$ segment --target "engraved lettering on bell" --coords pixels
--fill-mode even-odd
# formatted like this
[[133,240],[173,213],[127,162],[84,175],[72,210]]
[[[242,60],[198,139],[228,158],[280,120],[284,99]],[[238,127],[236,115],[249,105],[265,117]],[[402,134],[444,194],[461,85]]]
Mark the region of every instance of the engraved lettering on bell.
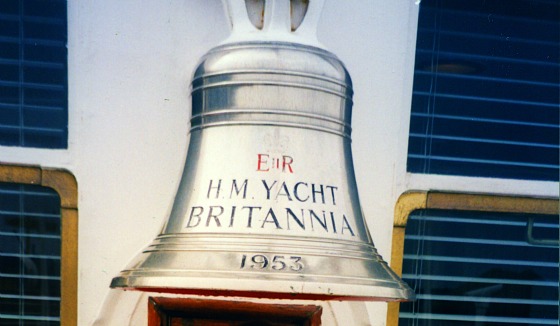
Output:
[[[277,180],[267,180],[263,179],[255,183],[249,183],[249,179],[240,180],[236,179],[210,179],[208,183],[206,198],[212,205],[197,204],[190,207],[185,228],[190,232],[207,232],[213,229],[226,228],[243,228],[269,230],[283,230],[288,236],[295,231],[306,231],[310,237],[318,233],[324,235],[329,233],[345,235],[355,237],[354,227],[345,214],[336,208],[338,186],[318,184],[300,181],[293,183]],[[249,188],[249,184],[257,185]],[[228,200],[233,204],[227,205]]]
[[283,172],[290,173],[294,173],[294,169],[293,169],[292,165],[294,161],[293,157],[286,155],[280,155],[276,156],[269,154],[257,154],[257,171],[262,172],[268,172],[272,170],[277,170]]

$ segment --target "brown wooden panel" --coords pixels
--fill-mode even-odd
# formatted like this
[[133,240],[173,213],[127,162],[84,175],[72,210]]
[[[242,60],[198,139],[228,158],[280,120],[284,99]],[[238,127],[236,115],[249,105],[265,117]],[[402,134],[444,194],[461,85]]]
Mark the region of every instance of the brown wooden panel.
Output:
[[185,325],[194,326],[251,326],[255,325],[266,326],[314,326],[321,325],[321,316],[322,310],[321,306],[306,305],[265,304],[261,303],[233,301],[201,299],[182,298],[150,297],[148,304],[148,326],[181,326]]
[[0,164],[0,181],[3,182],[17,183],[28,184],[34,184],[39,185],[41,182],[41,169],[36,166],[12,165]]

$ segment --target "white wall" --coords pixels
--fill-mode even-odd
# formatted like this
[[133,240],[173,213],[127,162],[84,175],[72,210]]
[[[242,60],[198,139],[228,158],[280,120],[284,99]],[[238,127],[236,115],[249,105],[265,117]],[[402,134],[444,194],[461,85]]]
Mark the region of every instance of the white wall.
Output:
[[[155,237],[171,206],[185,157],[190,106],[189,87],[191,74],[200,56],[227,36],[229,32],[220,0],[174,0],[160,1],[138,0],[68,0],[69,38],[69,150],[46,150],[6,147],[0,147],[0,160],[9,163],[38,164],[45,167],[67,168],[78,178],[79,191],[79,325],[91,325],[101,310],[104,300],[108,297],[110,280],[143,248]],[[413,0],[357,0],[343,1],[327,0],[319,29],[319,39],[346,64],[354,81],[353,152],[361,202],[375,244],[382,256],[389,260],[394,203],[399,195],[407,189],[437,189],[475,191],[558,196],[558,183],[415,175],[405,174],[405,166],[418,7]],[[366,304],[371,325],[383,325],[385,321],[385,303]],[[356,306],[348,307],[333,303],[337,310],[355,314]]]
[[[220,0],[174,0],[160,1],[138,0],[68,0],[69,98],[69,149],[64,151],[2,147],[1,161],[67,168],[78,178],[79,191],[79,325],[89,325],[95,320],[108,293],[110,280],[144,247],[155,237],[171,206],[186,153],[189,110],[189,86],[191,73],[201,55],[229,34]],[[389,259],[393,208],[396,198],[408,184],[403,178],[411,94],[416,28],[417,6],[413,0],[363,0],[341,1],[327,0],[319,29],[319,39],[346,64],[354,81],[353,151],[361,202],[376,246],[384,258]],[[372,325],[383,325],[385,320],[385,303],[367,305]]]

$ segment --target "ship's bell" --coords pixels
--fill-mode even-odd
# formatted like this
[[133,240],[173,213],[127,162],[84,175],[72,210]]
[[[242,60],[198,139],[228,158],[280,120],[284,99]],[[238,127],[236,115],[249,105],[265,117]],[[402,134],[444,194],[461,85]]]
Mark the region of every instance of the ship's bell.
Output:
[[[181,182],[170,214],[159,236],[123,271],[113,279],[111,287],[151,291],[284,298],[356,300],[407,300],[413,298],[413,292],[388,266],[377,253],[362,215],[353,167],[351,148],[351,132],[352,88],[350,76],[342,63],[335,55],[321,48],[284,39],[272,41],[256,37],[248,40],[237,39],[213,48],[201,60],[192,79],[192,112],[189,147]],[[235,0],[228,5],[236,7]]]

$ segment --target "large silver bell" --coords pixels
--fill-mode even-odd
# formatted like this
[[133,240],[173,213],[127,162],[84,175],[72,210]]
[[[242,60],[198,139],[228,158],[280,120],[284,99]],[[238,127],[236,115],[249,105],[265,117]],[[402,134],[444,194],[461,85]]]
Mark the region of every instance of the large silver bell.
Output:
[[343,65],[333,54],[319,48],[290,42],[270,42],[258,40],[226,44],[213,49],[204,56],[194,74],[192,85],[192,113],[189,148],[182,178],[171,213],[159,236],[119,275],[113,279],[111,287],[157,291],[202,294],[237,295],[282,298],[360,300],[405,300],[413,298],[414,294],[387,265],[377,253],[362,215],[352,163],[350,128],[352,101],[352,90],[350,77]]

